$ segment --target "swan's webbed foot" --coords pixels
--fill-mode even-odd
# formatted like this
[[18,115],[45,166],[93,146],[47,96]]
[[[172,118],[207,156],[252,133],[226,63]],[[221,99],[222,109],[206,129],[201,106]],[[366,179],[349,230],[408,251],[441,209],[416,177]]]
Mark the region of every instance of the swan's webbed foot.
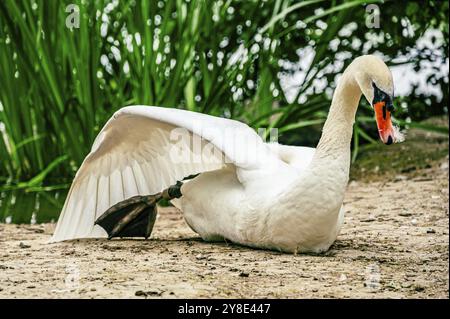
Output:
[[108,239],[115,237],[143,237],[148,238],[151,234],[157,213],[156,203],[162,198],[161,193],[145,196],[135,196],[114,205],[102,214],[94,223],[105,229],[108,234]]
[[136,196],[129,198],[114,205],[102,214],[94,223],[100,226],[108,233],[108,239],[116,237],[143,237],[146,239],[150,237],[157,215],[157,202],[162,198],[170,200],[171,199],[181,197],[181,193],[180,188],[183,183],[179,182],[175,185],[170,187],[164,191],[154,195]]

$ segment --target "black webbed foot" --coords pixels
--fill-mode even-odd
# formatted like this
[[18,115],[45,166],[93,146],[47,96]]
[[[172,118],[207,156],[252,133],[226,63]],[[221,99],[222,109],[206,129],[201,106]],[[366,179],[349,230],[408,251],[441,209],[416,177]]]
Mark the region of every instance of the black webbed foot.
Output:
[[162,192],[153,195],[139,196],[135,196],[115,204],[102,214],[94,223],[105,229],[108,234],[108,239],[115,237],[145,237],[146,239],[150,236],[156,219],[157,211],[157,202],[163,198],[168,200],[181,197],[181,190],[182,182],[178,182]]
[[115,237],[144,237],[147,239],[151,234],[156,219],[157,211],[156,203],[162,198],[161,192],[155,195],[141,196],[135,196],[114,205],[102,214],[94,223],[105,229],[108,234],[108,239]]

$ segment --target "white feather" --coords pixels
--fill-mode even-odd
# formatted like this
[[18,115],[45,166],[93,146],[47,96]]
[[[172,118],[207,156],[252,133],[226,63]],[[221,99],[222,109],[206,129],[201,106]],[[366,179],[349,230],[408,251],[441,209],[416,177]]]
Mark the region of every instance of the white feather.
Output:
[[[235,121],[187,111],[156,107],[138,106],[129,106],[121,109],[108,121],[97,137],[90,152],[77,173],[68,195],[51,242],[77,238],[94,237],[105,237],[106,233],[94,225],[94,221],[109,207],[134,195],[152,194],[163,190],[171,185],[189,175],[221,168],[226,164],[221,159],[217,160],[216,155],[225,153],[230,159],[236,156],[235,151],[247,147],[240,142],[240,138],[254,139],[256,144],[263,142],[255,132],[243,124]],[[185,141],[191,141],[195,135],[199,137],[203,146],[212,141],[216,151],[203,158],[203,161],[174,163],[170,157],[172,129],[181,128],[185,130]],[[239,131],[233,142],[227,141],[222,133],[231,128]],[[189,143],[181,143],[182,151],[199,156]],[[249,167],[257,168],[259,163],[249,161],[242,163]],[[263,148],[261,157],[270,158],[271,152]]]
[[405,132],[402,132],[398,126],[393,124],[393,135],[394,135],[393,139],[395,143],[400,143],[404,141],[405,139]]

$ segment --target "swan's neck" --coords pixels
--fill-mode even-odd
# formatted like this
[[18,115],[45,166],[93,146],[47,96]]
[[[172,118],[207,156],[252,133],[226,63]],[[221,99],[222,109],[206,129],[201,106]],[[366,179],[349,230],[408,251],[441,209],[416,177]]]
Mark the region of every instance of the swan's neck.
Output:
[[322,134],[311,163],[305,171],[294,182],[287,195],[285,203],[293,203],[295,208],[299,200],[306,209],[311,208],[324,229],[337,222],[338,214],[344,198],[345,191],[349,176],[350,160],[350,147],[356,111],[361,95],[361,91],[352,74],[351,69],[347,69],[342,76],[334,94],[332,104],[326,121],[324,125]]
[[296,179],[292,189],[289,193],[289,200],[295,203],[299,198],[305,200],[305,198],[314,203],[317,211],[319,206],[323,208],[322,210],[327,217],[330,212],[334,212],[328,217],[335,218],[341,207],[349,177],[350,159],[350,147],[356,111],[361,95],[361,91],[350,69],[347,69],[342,76],[335,91],[327,119],[324,125],[322,134],[312,161],[307,170]]
[[322,171],[334,170],[338,170],[348,177],[350,164],[350,147],[356,111],[362,94],[351,69],[343,73],[335,92],[332,101],[328,116],[323,128],[322,135],[317,146],[315,155],[312,161],[311,169],[318,169]]
[[324,125],[321,137],[310,165],[289,186],[289,190],[286,194],[285,203],[293,203],[294,207],[301,201],[303,206],[311,205],[319,217],[321,211],[327,217],[321,221],[330,221],[334,223],[343,201],[345,191],[349,176],[350,160],[350,147],[356,111],[362,93],[349,67],[343,74],[335,91],[327,119]]

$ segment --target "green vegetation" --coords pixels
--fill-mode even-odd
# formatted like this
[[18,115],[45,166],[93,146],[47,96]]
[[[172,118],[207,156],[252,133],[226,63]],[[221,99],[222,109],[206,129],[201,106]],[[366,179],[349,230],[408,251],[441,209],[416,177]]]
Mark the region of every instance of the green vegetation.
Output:
[[[140,104],[182,108],[241,120],[256,128],[278,128],[281,143],[315,145],[328,109],[337,74],[358,55],[381,52],[391,66],[409,63],[419,74],[425,63],[448,64],[448,1],[415,2],[366,0],[333,1],[327,0],[218,1],[186,0],[154,1],[79,0],[57,1],[35,0],[4,0],[0,5],[0,191],[16,190],[41,193],[66,190],[76,170],[89,150],[95,136],[114,111],[125,105]],[[435,72],[426,80],[441,92],[441,99],[414,86],[410,96],[397,96],[398,110],[396,114],[401,124],[418,125],[419,121],[429,116],[447,114],[448,76]],[[359,146],[377,139],[372,112],[365,104],[355,124],[354,160],[358,154]],[[365,26],[367,16],[366,5],[376,3],[380,9],[380,29]],[[437,30],[442,39],[432,39],[433,45],[440,41],[439,49],[416,45],[418,41],[430,29]],[[68,28],[65,23],[71,12],[66,12],[67,6],[73,3],[80,9],[79,28]],[[448,128],[427,124],[426,128],[448,134]]]

